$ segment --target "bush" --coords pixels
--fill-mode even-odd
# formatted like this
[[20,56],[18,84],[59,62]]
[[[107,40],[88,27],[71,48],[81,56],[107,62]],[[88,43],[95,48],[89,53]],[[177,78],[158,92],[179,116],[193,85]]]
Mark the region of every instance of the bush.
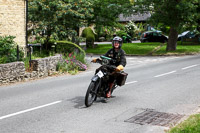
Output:
[[85,58],[85,51],[80,47],[76,44],[68,41],[58,41],[56,45],[56,48],[57,52],[62,53],[64,56],[64,61],[58,64],[57,66],[57,70],[61,72],[67,72],[71,74],[75,74],[80,70],[86,70],[87,68],[88,67],[84,64],[86,63]]
[[120,31],[122,30],[118,31],[117,30],[116,35],[120,37],[125,36],[127,36],[127,33],[124,31]]
[[[16,37],[12,36],[0,36],[0,63],[7,63],[17,61],[17,45],[14,41],[14,38]],[[21,61],[24,55],[23,51],[19,48],[19,55]]]
[[66,53],[70,53],[75,51],[77,53],[82,53],[85,57],[85,51],[80,47],[76,44],[68,41],[57,41],[56,44],[57,42],[56,47],[56,51],[59,53],[61,53],[65,55]]
[[82,33],[82,37],[85,37],[86,39],[86,47],[93,46],[94,46],[95,36],[95,34],[91,28],[88,27],[84,29]]
[[64,61],[58,64],[57,67],[57,71],[63,72],[67,72],[73,75],[77,73],[79,71],[85,71],[87,68],[87,64],[86,66],[85,61],[84,57],[86,57],[82,54],[72,53],[67,54],[64,58]]

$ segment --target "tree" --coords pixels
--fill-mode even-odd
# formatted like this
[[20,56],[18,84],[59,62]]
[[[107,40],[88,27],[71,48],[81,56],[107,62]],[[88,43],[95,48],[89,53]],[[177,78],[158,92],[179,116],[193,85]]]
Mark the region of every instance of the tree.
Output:
[[88,20],[88,24],[95,24],[97,33],[99,36],[102,29],[102,27],[115,27],[118,22],[119,14],[120,14],[126,11],[125,9],[131,5],[131,4],[130,0],[96,0],[91,0],[93,12],[93,17],[89,18]]
[[34,32],[40,36],[45,38],[46,49],[48,49],[48,45],[49,43],[50,37],[53,37],[60,40],[77,35],[79,27],[86,24],[86,17],[88,18],[92,17],[92,8],[90,8],[91,4],[91,3],[86,0],[80,0],[82,1],[76,0],[52,0],[54,1],[46,0],[33,0],[29,2],[29,22],[33,24],[34,26]]
[[197,15],[197,9],[199,1],[200,0],[150,0],[152,1],[146,0],[137,0],[139,1],[135,2],[135,9],[136,9],[141,12],[151,12],[152,14],[151,20],[155,23],[161,23],[166,26],[169,26],[170,28],[169,37],[167,45],[167,51],[175,51],[176,49],[178,33],[184,25],[186,25],[192,27],[193,24],[197,25],[195,19]]
[[197,7],[197,13],[196,11],[197,16],[196,14],[196,18],[197,22],[196,20],[197,26],[197,30],[200,34],[200,24],[199,26],[200,23],[200,0],[199,1],[199,2],[196,3]]

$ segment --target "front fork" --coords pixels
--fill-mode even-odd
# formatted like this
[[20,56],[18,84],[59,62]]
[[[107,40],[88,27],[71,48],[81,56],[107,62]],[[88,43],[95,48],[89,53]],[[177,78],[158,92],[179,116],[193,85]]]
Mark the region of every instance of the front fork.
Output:
[[94,91],[96,94],[96,96],[98,92],[100,87],[101,87],[101,78],[97,76],[99,75],[94,75],[91,80],[93,81],[91,82],[95,82],[95,90]]

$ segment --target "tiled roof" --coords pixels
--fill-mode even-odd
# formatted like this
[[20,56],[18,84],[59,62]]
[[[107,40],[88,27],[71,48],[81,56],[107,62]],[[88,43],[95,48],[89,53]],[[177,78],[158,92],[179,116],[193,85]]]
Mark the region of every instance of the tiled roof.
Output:
[[139,14],[134,14],[130,16],[126,16],[126,17],[122,14],[119,15],[119,22],[126,22],[131,20],[132,21],[145,21],[152,16],[151,15],[150,13],[142,13],[144,14],[137,13]]

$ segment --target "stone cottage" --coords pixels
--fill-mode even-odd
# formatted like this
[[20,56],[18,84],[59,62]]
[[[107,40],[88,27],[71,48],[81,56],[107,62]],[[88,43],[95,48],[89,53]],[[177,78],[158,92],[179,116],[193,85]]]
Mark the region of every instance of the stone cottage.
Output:
[[0,36],[9,35],[15,36],[16,37],[15,40],[19,46],[24,48],[26,45],[26,0],[0,0]]

